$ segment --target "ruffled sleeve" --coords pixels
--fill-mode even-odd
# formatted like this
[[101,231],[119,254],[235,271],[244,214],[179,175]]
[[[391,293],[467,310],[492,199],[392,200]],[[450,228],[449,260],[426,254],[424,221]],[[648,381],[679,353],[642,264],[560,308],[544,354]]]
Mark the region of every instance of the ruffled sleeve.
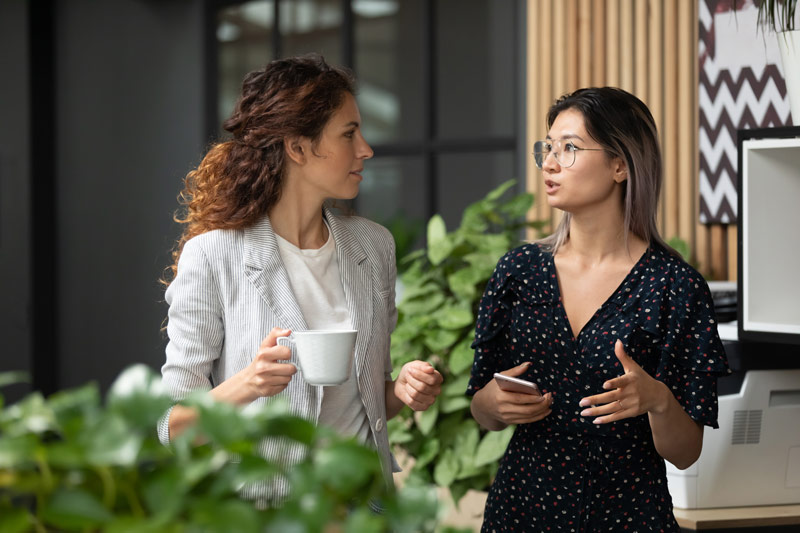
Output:
[[730,373],[723,345],[718,335],[716,317],[708,285],[702,277],[686,265],[671,288],[670,298],[662,305],[662,313],[666,313],[666,326],[663,331],[662,352],[655,377],[669,386],[673,394],[692,419],[717,429],[717,378]]
[[474,341],[471,347],[475,350],[475,354],[469,383],[466,394],[472,396],[493,378],[493,374],[511,367],[507,360],[506,336],[504,332],[511,318],[511,295],[509,289],[512,273],[510,266],[509,253],[498,261],[498,263],[487,285],[479,305]]

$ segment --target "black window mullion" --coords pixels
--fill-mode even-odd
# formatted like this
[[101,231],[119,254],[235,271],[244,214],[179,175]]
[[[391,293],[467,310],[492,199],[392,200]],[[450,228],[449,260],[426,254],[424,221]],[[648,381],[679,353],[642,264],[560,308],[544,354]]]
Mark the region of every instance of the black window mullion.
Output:
[[58,253],[58,212],[56,166],[56,122],[57,118],[55,44],[55,0],[43,0],[28,3],[30,63],[29,78],[31,90],[30,107],[30,151],[31,173],[30,208],[31,222],[31,291],[32,313],[30,369],[34,388],[47,396],[57,391],[59,383],[59,326]]
[[273,7],[273,28],[272,37],[273,59],[278,59],[282,57],[282,35],[280,31],[280,8],[281,0],[274,0]]
[[207,142],[218,137],[219,118],[218,114],[219,84],[219,48],[217,40],[217,24],[218,14],[224,5],[212,0],[206,0],[204,4],[203,15],[204,37],[203,42],[204,48],[203,52],[205,67],[204,71],[205,83],[205,121],[204,128]]
[[354,34],[355,30],[354,16],[351,3],[351,0],[342,0],[342,63],[357,73],[355,62],[355,38]]
[[437,127],[435,114],[436,84],[436,67],[435,16],[436,8],[434,0],[426,0],[425,18],[422,22],[423,30],[422,34],[425,41],[423,48],[427,53],[423,55],[424,68],[423,81],[423,113],[425,130],[423,139],[425,143],[424,160],[427,188],[426,208],[427,218],[431,217],[438,211],[438,176],[436,166],[436,155],[433,146],[437,133]]

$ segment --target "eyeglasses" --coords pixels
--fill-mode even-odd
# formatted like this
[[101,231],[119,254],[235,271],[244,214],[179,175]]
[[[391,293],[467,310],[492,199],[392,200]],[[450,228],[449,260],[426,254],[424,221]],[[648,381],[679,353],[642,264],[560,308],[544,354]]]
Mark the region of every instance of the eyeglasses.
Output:
[[577,151],[606,151],[602,149],[578,148],[573,142],[569,141],[564,142],[560,139],[548,140],[534,142],[533,152],[535,163],[538,169],[542,169],[547,157],[552,153],[559,165],[563,168],[570,168],[575,162]]

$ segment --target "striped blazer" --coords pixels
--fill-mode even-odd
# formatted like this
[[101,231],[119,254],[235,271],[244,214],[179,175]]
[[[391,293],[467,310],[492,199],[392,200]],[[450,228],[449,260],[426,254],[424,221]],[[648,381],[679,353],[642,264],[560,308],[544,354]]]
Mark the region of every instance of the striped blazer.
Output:
[[[209,390],[243,369],[253,360],[261,342],[274,326],[299,331],[308,329],[292,291],[269,218],[265,217],[246,229],[209,231],[187,241],[181,253],[176,276],[165,293],[169,306],[167,331],[169,339],[162,371],[164,384],[176,402],[197,389]],[[361,217],[336,216],[326,207],[323,212],[335,241],[338,264],[353,328],[358,331],[354,359],[359,390],[369,421],[374,447],[378,451],[388,483],[397,466],[390,452],[386,426],[385,381],[391,380],[390,335],[396,324],[395,289],[396,270],[394,241],[387,229]],[[294,413],[317,422],[322,400],[322,387],[308,385],[297,372],[284,391],[275,397],[257,399],[249,408],[255,408],[279,397],[287,398]],[[261,446],[265,456],[275,460],[292,462],[301,458],[302,448],[265,439]],[[244,496],[268,500],[283,497],[288,488],[283,480],[275,486],[259,484],[243,489]],[[168,413],[158,426],[161,442],[169,442]],[[294,351],[291,362],[297,363]]]

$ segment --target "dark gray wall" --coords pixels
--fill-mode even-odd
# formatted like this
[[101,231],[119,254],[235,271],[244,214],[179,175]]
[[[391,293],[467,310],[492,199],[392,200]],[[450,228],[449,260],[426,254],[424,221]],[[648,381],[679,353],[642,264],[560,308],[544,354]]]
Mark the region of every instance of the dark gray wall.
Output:
[[58,293],[59,388],[70,387],[95,379],[105,386],[126,366],[140,361],[157,368],[163,363],[164,339],[159,330],[166,311],[159,279],[170,258],[168,252],[179,230],[171,220],[183,175],[199,161],[205,142],[203,135],[203,9],[201,0],[142,1],[138,0],[56,2],[57,215],[58,227]]
[[[30,230],[30,198],[29,131],[27,2],[13,0],[0,3],[0,372],[11,370],[30,370],[31,351]],[[19,387],[14,391],[5,390],[8,400],[26,391],[29,387]]]
[[[157,368],[162,364],[164,340],[160,330],[166,309],[158,280],[169,261],[169,250],[179,230],[171,220],[183,176],[199,159],[204,149],[203,88],[203,0],[140,1],[132,0],[54,2],[55,86],[55,166],[56,222],[52,237],[56,251],[56,332],[32,323],[32,218],[31,107],[28,2],[13,0],[0,4],[0,372],[16,368],[33,373],[32,337],[55,335],[57,343],[53,369],[57,388],[68,388],[94,379],[105,389],[122,368],[140,361]],[[27,389],[4,390],[8,399],[14,399]]]

